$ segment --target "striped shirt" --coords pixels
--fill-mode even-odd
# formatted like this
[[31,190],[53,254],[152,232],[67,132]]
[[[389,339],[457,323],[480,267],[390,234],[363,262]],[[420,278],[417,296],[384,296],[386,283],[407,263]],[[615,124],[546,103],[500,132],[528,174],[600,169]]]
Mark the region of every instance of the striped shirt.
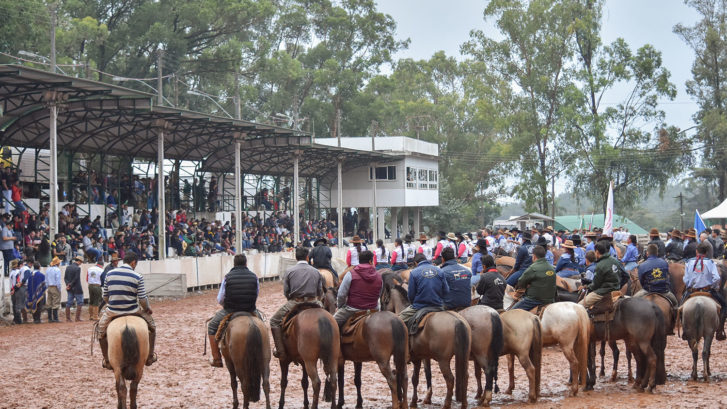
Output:
[[107,274],[103,289],[103,298],[108,297],[108,306],[109,312],[117,314],[129,314],[138,312],[140,308],[138,300],[147,298],[144,286],[143,276],[136,272],[129,266],[121,263],[118,267],[112,270]]

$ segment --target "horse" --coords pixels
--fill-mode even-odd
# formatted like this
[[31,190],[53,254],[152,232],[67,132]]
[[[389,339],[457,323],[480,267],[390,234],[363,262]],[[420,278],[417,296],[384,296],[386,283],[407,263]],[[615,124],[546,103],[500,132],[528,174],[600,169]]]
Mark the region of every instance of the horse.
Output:
[[[498,360],[503,348],[504,341],[502,323],[498,312],[490,307],[482,305],[476,305],[458,312],[467,321],[471,328],[472,340],[470,352],[470,360],[474,361],[475,373],[477,384],[477,393],[475,397],[478,401],[478,406],[488,406],[492,399],[493,381],[497,378]],[[484,392],[482,388],[481,375],[482,368],[484,369],[486,381]]]
[[671,280],[670,282],[671,288],[672,293],[676,296],[677,300],[682,300],[683,295],[686,289],[686,287],[683,280],[685,272],[685,264],[682,262],[669,262],[669,272]]
[[327,288],[334,288],[338,286],[338,280],[334,274],[333,273],[333,272],[328,269],[324,268],[318,268],[319,271],[324,280],[325,286]]
[[285,320],[289,328],[284,336],[284,340],[287,356],[285,361],[279,360],[281,371],[281,390],[279,404],[279,409],[283,409],[285,405],[285,391],[288,383],[287,378],[290,362],[302,364],[303,372],[301,383],[304,394],[304,407],[309,408],[308,393],[308,376],[311,380],[313,389],[312,409],[317,409],[321,382],[317,372],[317,360],[322,361],[324,371],[328,378],[327,384],[331,386],[331,409],[335,409],[335,389],[337,382],[337,367],[340,356],[340,335],[338,325],[329,312],[322,308],[311,308],[303,310],[289,320]]
[[[418,403],[417,389],[422,360],[425,360],[425,374],[427,385],[427,393],[422,403],[430,405],[432,393],[431,375],[429,364],[430,359],[436,360],[446,383],[447,391],[443,408],[450,409],[454,390],[456,385],[455,397],[457,401],[461,403],[463,409],[467,407],[466,391],[468,374],[467,365],[470,354],[471,332],[470,326],[459,314],[449,311],[433,312],[423,328],[416,334],[409,338],[411,360],[413,364],[412,382],[413,390],[410,407],[415,408]],[[382,309],[398,314],[409,305],[406,290],[398,284],[393,287],[385,286],[381,299]],[[455,357],[455,373],[453,377],[450,365],[451,358]]]
[[702,352],[703,370],[703,374],[705,382],[709,382],[711,373],[709,363],[712,341],[719,325],[719,304],[710,297],[704,296],[693,296],[685,301],[680,309],[681,325],[683,329],[682,338],[687,341],[689,346],[692,351],[693,365],[691,377],[696,381],[698,377],[697,372],[699,340],[704,338],[704,343]]
[[[361,392],[361,380],[362,362],[375,361],[386,380],[390,388],[392,399],[392,409],[406,409],[407,383],[407,364],[409,349],[407,328],[401,319],[390,311],[379,311],[366,316],[363,320],[362,339],[349,343],[341,342],[341,358],[338,373],[339,393],[338,408],[342,409],[344,402],[344,364],[346,360],[354,361],[354,380],[357,390],[357,408],[361,408],[363,404]],[[391,370],[390,359],[393,355],[395,371]]]
[[262,383],[266,401],[266,408],[270,409],[269,386],[270,363],[271,355],[269,337],[265,324],[258,318],[252,315],[243,315],[234,318],[229,323],[225,335],[220,342],[220,351],[225,360],[226,366],[229,371],[233,396],[233,408],[237,409],[239,405],[237,392],[238,378],[242,387],[243,399],[243,408],[247,409],[250,402],[258,402],[260,398],[260,387]]
[[114,372],[118,402],[117,409],[126,409],[126,397],[127,391],[126,380],[131,381],[129,392],[129,408],[134,409],[138,408],[136,401],[138,386],[143,374],[144,366],[148,356],[149,344],[148,323],[141,317],[129,315],[114,319],[107,327],[108,353],[109,362]]
[[[569,382],[570,396],[576,396],[580,386],[586,386],[587,376],[588,348],[590,333],[590,320],[586,309],[580,305],[570,302],[558,302],[545,305],[540,322],[543,346],[559,345],[570,366],[571,379]],[[510,379],[514,379],[513,366],[509,366],[510,374]]]
[[[589,347],[589,375],[586,390],[592,390],[595,383],[595,342],[600,340],[613,341],[621,339],[625,340],[627,349],[635,356],[637,368],[634,389],[643,390],[648,387],[649,392],[653,392],[656,384],[663,384],[667,378],[664,365],[664,352],[666,344],[666,326],[663,315],[659,307],[649,301],[642,298],[627,298],[618,301],[614,308],[614,316],[612,322],[593,322]],[[614,352],[614,362],[618,360],[618,348]]]
[[508,355],[509,386],[505,393],[512,394],[514,387],[514,357],[517,356],[520,363],[527,375],[529,382],[529,401],[532,403],[536,402],[540,392],[541,363],[542,353],[542,332],[539,318],[525,310],[516,309],[503,312],[500,316],[503,325],[504,345],[501,355]]

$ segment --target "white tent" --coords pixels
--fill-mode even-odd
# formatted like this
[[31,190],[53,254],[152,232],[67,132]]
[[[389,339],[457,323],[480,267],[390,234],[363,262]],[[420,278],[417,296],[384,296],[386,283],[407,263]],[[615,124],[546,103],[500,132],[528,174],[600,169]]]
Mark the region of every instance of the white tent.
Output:
[[718,219],[727,218],[727,199],[716,207],[706,212],[701,215],[703,219]]

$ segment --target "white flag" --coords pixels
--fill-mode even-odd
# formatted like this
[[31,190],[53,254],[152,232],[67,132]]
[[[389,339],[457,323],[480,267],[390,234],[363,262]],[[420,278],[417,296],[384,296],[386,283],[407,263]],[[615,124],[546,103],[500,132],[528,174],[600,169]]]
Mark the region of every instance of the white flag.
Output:
[[605,219],[604,224],[603,231],[603,235],[608,236],[613,236],[613,181],[611,181],[609,187],[608,197],[607,199]]

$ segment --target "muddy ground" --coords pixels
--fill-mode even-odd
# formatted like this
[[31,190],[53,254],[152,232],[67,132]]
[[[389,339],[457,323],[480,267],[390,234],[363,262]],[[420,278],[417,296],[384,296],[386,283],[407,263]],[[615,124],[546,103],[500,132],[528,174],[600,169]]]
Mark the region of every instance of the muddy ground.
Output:
[[[101,368],[99,347],[94,346],[94,355],[90,356],[91,322],[46,324],[44,315],[44,324],[0,327],[0,408],[98,408],[116,406],[113,373]],[[146,370],[139,389],[139,405],[143,408],[219,408],[231,406],[231,394],[227,369],[212,369],[203,355],[204,321],[216,311],[215,299],[216,291],[192,294],[181,300],[152,300],[158,331],[158,362]],[[727,407],[727,349],[724,342],[715,342],[712,351],[712,383],[688,381],[691,371],[691,353],[684,341],[669,336],[666,360],[668,379],[666,385],[658,386],[654,395],[634,392],[626,380],[625,359],[620,364],[621,371],[617,383],[599,379],[594,392],[580,393],[576,398],[566,397],[567,362],[558,348],[545,348],[543,359],[541,397],[538,403],[526,406],[536,408],[566,407],[583,408],[607,407],[626,408],[655,407]],[[389,389],[375,364],[364,364],[363,389],[365,408],[390,408]],[[527,400],[527,377],[516,363],[516,387],[513,395],[495,394],[492,407],[524,406]],[[262,283],[258,307],[270,317],[283,301],[282,287],[279,282]],[[299,367],[291,367],[286,407],[295,408],[303,407]],[[419,405],[420,408],[441,408],[446,388],[438,371],[434,369],[434,396],[432,405]],[[346,369],[346,409],[355,407],[355,391],[352,366],[349,362]],[[271,363],[271,398],[273,407],[277,407],[279,395],[279,366],[274,359]],[[505,360],[501,358],[499,374],[501,389],[506,389],[507,367]],[[469,407],[475,407],[475,378],[470,374]],[[263,408],[265,402],[258,402],[250,407]],[[608,376],[611,363],[609,351],[607,358]],[[423,378],[418,390],[423,393]]]

